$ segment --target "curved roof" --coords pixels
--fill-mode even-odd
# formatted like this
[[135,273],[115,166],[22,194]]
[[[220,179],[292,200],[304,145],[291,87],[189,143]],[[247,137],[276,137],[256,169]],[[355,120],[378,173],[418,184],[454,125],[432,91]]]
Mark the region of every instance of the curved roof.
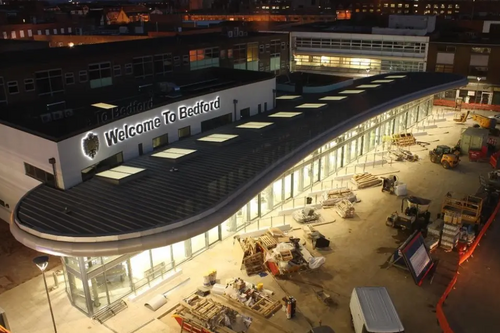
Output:
[[[168,245],[208,230],[224,221],[259,193],[275,179],[315,150],[351,128],[385,111],[413,100],[467,84],[466,78],[454,74],[432,73],[402,73],[403,77],[387,83],[381,83],[378,87],[365,89],[363,93],[349,95],[340,101],[319,101],[322,97],[340,95],[341,91],[355,88],[393,75],[379,75],[354,81],[353,85],[331,92],[304,95],[302,99],[277,101],[277,108],[272,111],[173,143],[167,147],[197,150],[191,159],[178,163],[147,155],[125,162],[125,166],[147,169],[147,175],[120,185],[111,184],[95,178],[65,191],[59,190],[43,185],[37,187],[22,198],[13,215],[12,232],[17,239],[27,246],[40,251],[62,255],[85,256],[120,254]],[[238,139],[227,145],[202,144],[197,139],[214,133],[238,135]],[[236,127],[248,121],[257,122],[273,122],[272,130],[251,130]],[[300,111],[301,115],[292,119],[272,118],[268,116],[281,111]],[[323,103],[325,107],[299,109],[295,107],[304,103]],[[168,172],[173,165],[180,171]]]

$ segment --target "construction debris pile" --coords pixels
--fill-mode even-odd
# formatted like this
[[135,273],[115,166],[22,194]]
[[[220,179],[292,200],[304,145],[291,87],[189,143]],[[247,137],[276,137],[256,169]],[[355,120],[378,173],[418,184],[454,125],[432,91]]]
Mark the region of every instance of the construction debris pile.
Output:
[[237,238],[244,251],[244,255],[242,265],[246,270],[248,275],[257,274],[265,271],[266,267],[273,275],[278,276],[293,273],[301,270],[314,269],[319,268],[325,261],[325,257],[313,257],[307,249],[300,244],[300,239],[287,236],[279,229],[275,228],[270,228],[265,234],[255,237],[248,237],[244,239]]
[[268,290],[263,289],[262,283],[257,286],[240,278],[235,278],[227,281],[226,285],[223,290],[223,296],[230,301],[237,302],[244,305],[252,311],[267,318],[279,310],[282,306],[280,302],[272,299],[273,292]]
[[400,148],[396,149],[393,149],[389,150],[389,152],[390,156],[394,158],[395,161],[404,161],[415,162],[419,160],[419,156],[418,155],[411,152],[411,151]]
[[292,215],[295,221],[299,223],[310,223],[319,220],[320,216],[320,214],[316,212],[314,208],[312,207],[305,207],[305,208],[295,211],[294,211]]
[[343,200],[347,200],[353,203],[357,202],[357,198],[355,194],[349,189],[339,189],[337,190],[331,190],[323,193],[322,197],[323,199],[321,203],[323,208],[333,207],[334,206],[339,202]]
[[212,300],[212,299],[193,294],[180,302],[180,306],[175,310],[174,317],[182,328],[189,332],[206,332],[201,328],[205,328],[211,331],[218,332],[247,332],[252,322],[252,318],[241,315],[235,310]]
[[350,218],[354,217],[355,209],[353,205],[349,200],[344,199],[340,201],[335,205],[335,210],[340,217],[345,218]]
[[464,249],[473,242],[476,236],[476,227],[481,221],[482,199],[478,197],[469,195],[460,199],[454,198],[449,193],[444,199],[438,219],[432,222],[427,228],[427,237],[432,239],[426,241],[427,245],[432,249],[434,246],[436,237],[439,242],[439,247],[447,251],[451,251],[456,248],[460,251]]
[[351,178],[351,182],[355,185],[356,185],[358,189],[362,189],[377,186],[381,184],[383,180],[369,173],[363,173],[361,174],[356,174]]

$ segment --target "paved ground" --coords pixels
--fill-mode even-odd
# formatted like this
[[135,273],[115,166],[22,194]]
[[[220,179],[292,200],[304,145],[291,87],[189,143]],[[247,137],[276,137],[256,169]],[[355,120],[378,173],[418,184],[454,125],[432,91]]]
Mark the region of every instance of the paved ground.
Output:
[[[9,225],[0,219],[0,294],[21,284],[41,274],[38,268],[33,264],[31,260],[40,254],[16,241],[11,234],[9,230]],[[61,265],[60,259],[56,257],[49,257],[49,270]]]
[[469,333],[494,332],[498,330],[500,326],[500,318],[497,311],[500,307],[500,285],[498,281],[500,274],[500,228],[497,221],[494,221],[487,233],[476,250],[473,257],[467,262],[463,264],[459,270],[460,274],[455,288],[448,297],[445,303],[444,310],[451,326],[455,333]]
[[[278,312],[268,321],[256,317],[250,332],[305,332],[311,324],[316,325],[321,322],[334,328],[336,333],[352,332],[348,307],[349,297],[353,287],[371,285],[387,287],[408,333],[419,332],[431,333],[440,331],[436,323],[434,307],[444,288],[439,288],[426,282],[420,287],[416,286],[408,273],[394,268],[386,269],[385,260],[408,235],[385,226],[386,215],[400,208],[400,199],[382,192],[377,188],[357,191],[360,202],[356,206],[356,217],[348,220],[341,219],[331,210],[322,210],[322,220],[329,223],[316,228],[333,241],[330,251],[312,252],[326,257],[326,264],[318,270],[297,275],[290,280],[275,281],[271,276],[247,278],[240,268],[242,252],[239,246],[230,239],[224,241],[186,263],[182,267],[182,275],[169,282],[161,284],[153,290],[128,300],[129,308],[102,325],[93,322],[71,305],[65,294],[64,285],[51,293],[59,332],[78,333],[82,332],[159,333],[179,331],[179,327],[167,312],[179,300],[194,290],[202,281],[201,274],[211,268],[217,269],[222,283],[228,278],[240,276],[254,283],[263,282],[266,288],[275,290],[277,300],[286,294],[294,295],[298,300],[299,316],[293,320],[286,320],[283,312]],[[428,162],[428,151],[416,146],[411,149],[423,158],[418,163],[399,162],[365,170],[377,175],[393,173],[408,185],[409,193],[434,200],[430,209],[434,216],[439,210],[443,196],[450,191],[458,193],[475,193],[478,186],[478,174],[491,170],[487,164],[469,163],[466,159],[456,170],[444,170],[441,166]],[[36,278],[0,295],[0,306],[6,310],[14,333],[47,333],[52,331],[42,282],[40,278]],[[418,140],[441,144],[453,145],[457,142],[462,126],[449,121],[435,123],[439,128],[425,130],[429,133]],[[188,278],[190,280],[169,294],[169,303],[155,312],[146,309],[143,304],[156,294],[165,292]],[[334,306],[328,307],[321,303],[313,293],[320,288],[331,294],[335,302]],[[286,221],[294,227],[300,227],[288,217]],[[295,235],[302,237],[302,231],[296,230]],[[352,167],[347,173],[353,172]]]

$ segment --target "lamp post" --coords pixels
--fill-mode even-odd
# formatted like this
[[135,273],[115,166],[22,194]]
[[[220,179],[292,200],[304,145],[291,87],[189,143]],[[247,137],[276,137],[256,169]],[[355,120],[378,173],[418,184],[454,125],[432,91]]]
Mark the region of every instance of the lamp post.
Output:
[[41,270],[45,288],[47,296],[50,312],[54,329],[54,332],[57,333],[57,330],[50,299],[49,291],[47,286],[45,274],[44,272],[48,266],[49,261],[49,257],[47,256],[39,256],[33,259],[33,263]]

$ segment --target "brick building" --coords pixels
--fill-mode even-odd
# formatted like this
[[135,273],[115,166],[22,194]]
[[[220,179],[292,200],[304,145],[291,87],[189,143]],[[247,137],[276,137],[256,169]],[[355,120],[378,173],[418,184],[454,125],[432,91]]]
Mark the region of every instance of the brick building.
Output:
[[106,101],[120,104],[133,96],[148,93],[153,94],[161,90],[160,86],[168,82],[175,85],[175,77],[182,76],[183,72],[210,67],[220,67],[270,72],[277,74],[283,73],[288,69],[289,57],[288,34],[241,32],[236,33],[219,33],[170,37],[165,37],[110,43],[39,49],[34,58],[32,51],[3,52],[0,56],[0,102],[2,109],[0,117],[7,120],[18,117],[27,117],[39,122],[41,115],[50,114],[55,111],[67,111],[73,115],[88,109],[91,104]]

